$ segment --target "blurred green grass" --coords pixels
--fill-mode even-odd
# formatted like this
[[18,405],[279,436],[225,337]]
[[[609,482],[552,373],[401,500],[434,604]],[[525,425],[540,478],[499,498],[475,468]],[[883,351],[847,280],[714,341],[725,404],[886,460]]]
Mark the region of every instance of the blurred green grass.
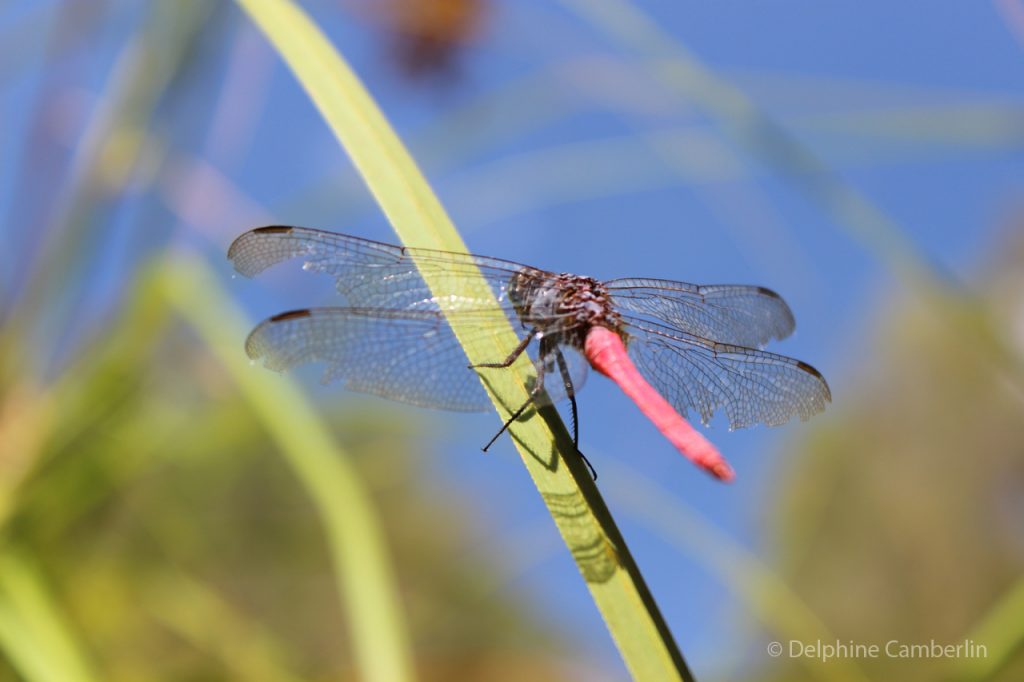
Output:
[[[192,265],[190,285],[162,269],[140,279],[135,293],[104,336],[77,357],[60,389],[61,416],[38,441],[35,470],[15,492],[3,534],[5,562],[0,567],[0,644],[26,679],[184,679],[223,674],[248,679],[356,678],[344,642],[351,637],[352,622],[332,606],[338,589],[331,566],[332,547],[315,522],[335,513],[318,507],[306,481],[282,460],[260,406],[246,397],[214,348],[235,348],[231,314],[206,290],[206,313],[225,331],[208,347],[180,320],[181,307],[168,301],[167,286],[186,296],[202,282]],[[345,442],[346,456],[336,446],[320,467],[349,466],[374,499],[374,513],[387,530],[399,570],[391,593],[401,594],[424,679],[451,679],[499,668],[558,679],[558,638],[502,595],[473,587],[490,570],[476,561],[450,562],[478,531],[461,520],[471,515],[456,505],[439,506],[408,459],[422,437],[413,429],[396,428],[393,419],[349,404],[330,407],[331,441]],[[328,490],[349,516],[355,510],[343,484]],[[350,533],[344,539],[363,562],[368,542],[352,542]],[[252,371],[244,359],[237,362],[258,382],[283,380]],[[337,484],[337,475],[320,471],[321,485]]]
[[[770,529],[778,539],[778,570],[833,630],[839,641],[974,643],[986,646],[985,656],[932,660],[888,658],[861,661],[871,679],[935,680],[1015,680],[1024,675],[1024,615],[1021,605],[1020,491],[1024,475],[1022,412],[1024,399],[1013,381],[985,366],[961,336],[948,334],[942,317],[906,294],[891,302],[880,317],[864,352],[876,368],[858,379],[847,408],[811,426],[787,470],[779,474],[784,488]],[[1007,233],[976,287],[980,308],[1012,320],[1024,302],[1024,239],[1017,230]],[[792,679],[793,665],[780,665],[775,679]]]

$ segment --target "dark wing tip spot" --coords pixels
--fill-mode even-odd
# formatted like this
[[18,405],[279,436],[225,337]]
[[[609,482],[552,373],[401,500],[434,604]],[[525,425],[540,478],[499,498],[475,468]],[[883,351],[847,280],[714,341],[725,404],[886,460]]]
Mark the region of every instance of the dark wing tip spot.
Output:
[[268,322],[278,322],[293,319],[312,317],[312,312],[308,309],[301,309],[297,310],[289,311],[278,314],[269,318]]
[[797,367],[801,370],[817,378],[821,383],[824,390],[825,398],[828,402],[831,402],[831,392],[827,382],[821,373],[812,366],[807,363],[797,360]]
[[255,228],[243,233],[234,240],[228,249],[227,257],[233,264],[238,272],[247,277],[252,277],[268,267],[269,263],[262,263],[258,259],[254,259],[244,250],[255,235],[281,235],[291,233],[295,228],[288,226],[275,225]]
[[290,226],[273,225],[271,226],[266,226],[252,229],[250,232],[254,233],[263,234],[267,233],[274,234],[290,233],[294,228]]
[[[257,360],[268,355],[268,349],[265,343],[264,333],[267,327],[272,324],[289,320],[307,318],[313,316],[310,309],[299,309],[297,310],[289,311],[275,315],[263,321],[252,330],[246,339],[245,346],[246,353],[251,360]],[[269,366],[269,358],[264,364]]]
[[769,297],[777,299],[782,300],[782,296],[773,290],[766,287],[761,286],[757,286],[756,289],[759,294]]

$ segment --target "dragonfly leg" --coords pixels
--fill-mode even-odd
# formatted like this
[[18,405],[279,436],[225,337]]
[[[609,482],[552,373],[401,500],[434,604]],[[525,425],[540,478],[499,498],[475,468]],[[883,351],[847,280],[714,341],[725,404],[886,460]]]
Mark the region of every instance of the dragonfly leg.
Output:
[[480,368],[506,368],[512,365],[515,361],[525,350],[536,334],[536,330],[531,330],[521,341],[513,351],[508,355],[504,361],[497,363],[487,363],[471,364],[467,367],[471,369]]
[[568,367],[563,355],[559,349],[555,346],[554,351],[556,360],[563,383],[566,394],[570,401],[571,409],[571,422],[574,447],[578,450],[578,418],[577,407],[574,393],[574,389]]
[[512,413],[499,430],[482,449],[486,453],[492,444],[508,429],[510,425],[516,421],[535,400],[537,396],[543,389],[543,372],[539,372],[535,384],[531,389],[528,397],[524,403],[516,410]]
[[[578,441],[578,415],[575,394],[568,366],[563,355],[557,345],[548,346],[542,342],[541,357],[553,352],[566,393],[570,400],[572,433],[574,448],[588,468],[592,476],[593,480],[597,481],[597,472],[587,457],[579,450]],[[491,446],[525,411],[532,404],[543,389],[544,373],[543,369],[544,363],[542,359],[538,364],[539,368],[536,382],[532,388],[526,401],[516,410],[509,417],[498,431],[482,449],[486,453]],[[505,365],[495,365],[500,367],[509,366],[522,351],[533,336],[528,336]]]
[[573,442],[576,451],[588,468],[595,482],[597,479],[597,472],[589,460],[582,452],[579,448],[578,441],[578,413],[574,390],[568,367],[561,350],[556,346],[554,349],[556,360],[566,393],[570,401],[571,413],[571,422]]

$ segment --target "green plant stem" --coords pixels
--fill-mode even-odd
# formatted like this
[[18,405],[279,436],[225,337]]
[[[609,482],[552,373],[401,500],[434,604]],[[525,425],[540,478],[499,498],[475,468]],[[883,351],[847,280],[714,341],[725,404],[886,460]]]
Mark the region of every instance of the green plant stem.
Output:
[[[639,680],[693,679],[612,518],[554,409],[541,409],[534,418],[518,421],[508,429],[530,474],[572,554],[632,676]],[[466,249],[443,207],[363,85],[315,25],[299,8],[286,0],[238,0],[289,65],[341,143],[404,244],[454,251]],[[533,367],[522,357],[510,370],[480,375],[502,418],[525,401]],[[451,318],[452,327],[471,363],[478,364],[504,357],[519,341],[510,325],[489,339],[475,338],[466,322]],[[423,273],[427,283],[439,297],[452,293],[449,278],[432,279],[431,273]],[[476,292],[485,291],[484,283],[467,276],[465,286]]]
[[307,398],[292,381],[251,365],[243,352],[243,341],[251,326],[223,293],[219,283],[203,263],[179,257],[166,263],[159,275],[159,289],[190,324],[232,376],[245,398],[258,415],[315,506],[324,526],[343,608],[348,617],[357,665],[363,679],[378,682],[398,682],[414,679],[413,660],[385,537],[368,491]]
[[41,578],[39,570],[33,566],[22,552],[6,544],[0,548],[0,644],[14,667],[24,679],[30,682],[87,682],[100,679],[92,670],[73,632]]

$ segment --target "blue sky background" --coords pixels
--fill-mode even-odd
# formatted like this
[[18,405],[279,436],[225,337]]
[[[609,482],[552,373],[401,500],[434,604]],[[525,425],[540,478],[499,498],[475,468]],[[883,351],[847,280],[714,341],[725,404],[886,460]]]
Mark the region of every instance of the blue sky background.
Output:
[[[395,72],[379,27],[333,3],[304,3],[356,70],[413,153],[474,252],[597,277],[647,276],[707,283],[753,283],[779,290],[796,313],[798,333],[770,349],[814,364],[831,382],[834,412],[842,412],[857,376],[869,371],[877,312],[906,291],[901,279],[769,160],[753,158],[719,121],[650,76],[648,57],[624,47],[558,2],[488,2],[479,32],[459,58],[460,77],[436,86],[412,85]],[[638,2],[641,10],[724,81],[736,87],[893,220],[923,257],[968,282],[978,272],[1020,205],[1024,100],[1020,36],[1006,10],[1014,2],[736,2]],[[140,227],[202,248],[226,279],[232,275],[223,253],[233,237],[262,219],[334,229],[386,242],[395,238],[300,86],[235,7],[228,4],[214,15],[224,30],[196,48],[191,100],[162,103],[160,125],[185,145],[173,154],[207,160],[245,199],[243,211],[212,214],[194,192],[197,220],[180,226],[166,205],[133,206],[120,213],[125,224],[111,232],[117,250],[89,299],[95,307],[115,299]],[[790,445],[801,437],[802,424],[729,432],[720,421],[707,433],[738,471],[734,485],[719,485],[684,461],[611,383],[593,374],[580,400],[581,445],[602,476],[599,483],[652,590],[695,673],[711,673],[762,655],[763,641],[739,603],[693,554],[684,553],[616,501],[620,464],[654,480],[724,534],[771,561],[765,519],[774,508]],[[457,485],[472,492],[467,504],[494,552],[505,543],[523,556],[524,570],[504,588],[523,592],[616,676],[626,674],[598,614],[511,444],[503,438],[486,457],[478,451],[498,426],[497,417],[421,412],[388,404],[396,413],[423,421],[427,484],[443,494]],[[8,244],[0,262],[8,270],[36,239],[25,220],[13,171],[25,150],[39,71],[5,71],[2,107],[8,149],[0,157],[0,234]],[[331,302],[331,284],[284,266],[255,281],[235,279],[228,285],[256,320],[287,308]],[[77,81],[80,108],[67,125],[75,139],[138,17],[139,7],[122,1],[83,65],[64,64]],[[17,3],[0,21],[6,30],[37,21],[29,3]],[[312,395],[334,396],[342,389],[320,386],[311,370],[300,374]],[[220,100],[231,87],[236,99]]]

